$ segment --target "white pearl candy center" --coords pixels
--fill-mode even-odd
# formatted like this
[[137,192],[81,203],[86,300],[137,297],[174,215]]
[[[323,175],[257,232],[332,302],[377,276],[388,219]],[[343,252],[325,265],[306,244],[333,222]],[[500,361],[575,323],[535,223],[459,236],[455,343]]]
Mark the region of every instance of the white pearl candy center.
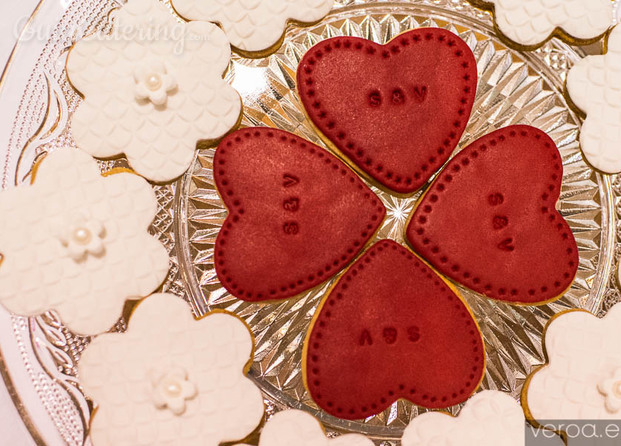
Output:
[[75,229],[73,236],[75,242],[81,245],[87,245],[91,242],[92,238],[92,234],[91,231],[86,228],[83,227]]
[[161,75],[157,74],[153,74],[149,75],[146,80],[146,85],[148,89],[152,91],[156,91],[162,87],[163,81]]
[[180,384],[176,382],[171,382],[167,385],[166,389],[166,393],[171,397],[177,397],[181,396],[182,390],[182,388]]

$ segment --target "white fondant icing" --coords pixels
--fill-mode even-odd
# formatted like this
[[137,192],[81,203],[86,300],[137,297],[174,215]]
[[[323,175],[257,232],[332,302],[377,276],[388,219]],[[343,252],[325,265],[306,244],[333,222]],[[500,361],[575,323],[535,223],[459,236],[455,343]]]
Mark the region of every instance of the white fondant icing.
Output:
[[133,169],[147,179],[158,182],[171,181],[183,174],[193,162],[197,141],[218,139],[236,125],[241,111],[241,100],[236,91],[221,78],[230,61],[230,45],[223,31],[214,24],[203,22],[179,23],[159,0],[130,0],[112,14],[113,31],[110,35],[99,33],[88,37],[75,44],[67,58],[67,74],[73,85],[85,98],[73,116],[71,122],[73,138],[81,149],[98,158],[111,158],[124,153]]
[[612,413],[607,408],[607,398],[598,387],[605,379],[614,378],[615,374],[621,367],[621,344],[615,341],[621,337],[621,305],[616,304],[602,320],[589,313],[575,311],[560,315],[551,322],[546,331],[545,342],[549,363],[532,376],[527,391],[527,403],[532,416],[537,420],[553,420],[557,419],[580,420],[619,419],[619,413]]
[[[79,364],[79,377],[86,394],[97,404],[97,410],[92,420],[90,433],[93,444],[97,446],[213,446],[243,439],[257,427],[263,416],[264,407],[261,391],[243,374],[253,352],[252,337],[244,323],[234,316],[224,313],[213,313],[200,320],[194,320],[190,309],[182,299],[169,294],[156,294],[142,301],[131,316],[127,332],[123,334],[105,334],[96,338],[83,354]],[[184,410],[176,414],[173,407],[181,399],[168,396],[154,402],[153,381],[165,386],[164,392],[168,394],[184,393],[183,387],[189,383],[195,388],[186,389],[186,394],[194,393],[193,397],[183,399]],[[158,409],[156,402],[166,402],[167,410]]]
[[486,0],[494,6],[496,24],[501,32],[507,37],[516,43],[523,46],[538,46],[547,40],[557,27],[561,29],[573,39],[588,40],[602,36],[612,24],[613,6],[611,0]]
[[153,292],[165,280],[169,267],[168,252],[160,242],[149,234],[148,230],[157,212],[157,201],[154,191],[145,180],[131,173],[120,173],[105,177],[101,176],[96,161],[84,152],[74,149],[60,149],[48,155],[37,170],[34,182],[0,193],[0,252],[3,258],[0,268],[0,302],[10,311],[19,315],[34,316],[49,310],[56,310],[67,327],[77,333],[90,335],[108,331],[120,317],[126,300],[140,298]]
[[621,26],[617,26],[611,33],[608,40],[608,53],[600,56],[589,56],[580,61],[570,70],[567,80],[567,91],[572,100],[587,116],[581,131],[580,139],[582,151],[588,162],[601,171],[608,173],[616,173],[621,172],[621,103]]
[[258,52],[268,49],[278,43],[285,30],[288,20],[294,20],[305,23],[312,23],[320,20],[327,15],[334,4],[334,0],[173,0],[173,5],[180,15],[189,20],[202,20],[220,23],[234,47],[249,52]]
[[461,411],[458,417],[453,417],[447,414],[435,412],[428,412],[413,419],[405,431],[402,441],[402,446],[436,446],[440,445],[479,446],[523,446],[525,442],[525,416],[520,406],[510,395],[496,391],[484,391],[477,394],[470,399]]
[[375,445],[371,440],[360,434],[347,434],[331,439],[327,438],[320,423],[311,415],[305,412],[297,410],[289,410],[276,413],[266,424],[261,433],[259,446],[370,446]]

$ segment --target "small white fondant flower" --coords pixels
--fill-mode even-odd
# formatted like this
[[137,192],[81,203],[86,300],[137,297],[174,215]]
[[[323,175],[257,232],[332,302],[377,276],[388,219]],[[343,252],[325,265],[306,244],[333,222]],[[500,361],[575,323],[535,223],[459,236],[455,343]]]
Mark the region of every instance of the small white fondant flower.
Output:
[[73,223],[65,226],[59,236],[60,241],[67,249],[71,257],[76,261],[84,260],[87,255],[102,256],[105,252],[105,246],[103,238],[105,233],[105,227],[100,221],[90,218],[86,218],[82,215],[75,219]]
[[320,20],[328,14],[334,4],[334,0],[220,0],[216,1],[194,0],[173,0],[173,5],[180,15],[189,20],[202,20],[220,23],[234,47],[244,51],[253,52],[264,51],[277,44],[285,30],[288,20],[294,20],[305,23],[312,23]]
[[136,83],[135,97],[139,100],[149,100],[154,104],[160,106],[166,105],[168,99],[168,95],[177,88],[177,81],[169,71],[163,62],[151,62],[138,67],[134,71],[134,79]]
[[140,444],[154,446],[213,446],[241,440],[254,431],[262,419],[264,408],[261,392],[245,374],[253,353],[253,339],[246,325],[239,318],[227,313],[214,313],[195,321],[188,305],[176,296],[168,294],[155,294],[142,301],[134,311],[125,334],[108,333],[97,337],[85,350],[79,363],[79,377],[86,394],[92,398],[97,408],[91,423],[90,436],[94,446],[131,446]]
[[169,267],[168,251],[148,230],[157,213],[157,201],[153,189],[142,177],[129,173],[119,173],[103,177],[95,160],[84,152],[74,149],[60,149],[47,156],[36,170],[33,182],[0,193],[0,252],[3,257],[0,267],[0,303],[13,313],[25,316],[34,316],[50,310],[56,310],[64,324],[74,332],[85,335],[102,333],[112,328],[121,315],[125,301],[141,298],[153,292],[165,280]]
[[188,372],[178,367],[175,367],[167,372],[162,376],[152,382],[153,390],[153,400],[156,406],[161,409],[169,408],[175,415],[180,415],[184,413],[186,409],[186,400],[193,399],[198,393],[196,386],[188,379]]
[[111,14],[112,32],[91,35],[76,43],[69,53],[67,61],[67,74],[72,84],[85,98],[71,118],[72,134],[79,148],[98,158],[107,159],[124,154],[132,168],[139,174],[154,182],[169,182],[184,174],[194,160],[197,143],[202,140],[217,140],[236,125],[241,112],[241,101],[237,92],[222,78],[230,63],[230,45],[223,31],[215,24],[204,22],[181,23],[159,0],[130,0]]
[[617,304],[609,310],[606,316],[602,319],[583,311],[571,311],[558,316],[547,326],[544,344],[547,352],[548,364],[533,374],[529,379],[525,395],[529,410],[535,420],[599,420],[618,419],[621,408],[621,350],[619,343],[611,341],[621,338],[621,304]]
[[618,413],[621,409],[621,368],[617,368],[614,372],[611,378],[609,377],[601,381],[598,385],[598,389],[605,398],[605,406],[608,411],[613,414]]

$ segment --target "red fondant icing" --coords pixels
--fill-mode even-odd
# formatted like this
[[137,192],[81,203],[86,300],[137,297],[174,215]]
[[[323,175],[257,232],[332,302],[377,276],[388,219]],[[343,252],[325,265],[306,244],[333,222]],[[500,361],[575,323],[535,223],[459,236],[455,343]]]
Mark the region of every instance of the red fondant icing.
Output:
[[346,266],[362,249],[380,225],[385,215],[385,207],[368,187],[344,164],[324,149],[287,132],[264,128],[247,128],[231,134],[220,143],[214,158],[214,176],[218,190],[229,210],[229,215],[217,237],[214,262],[219,279],[230,293],[245,301],[262,301],[288,298],[322,283]]
[[447,160],[459,141],[469,119],[477,87],[477,67],[473,53],[463,40],[449,31],[432,27],[405,32],[384,46],[355,37],[338,37],[320,42],[307,52],[298,68],[298,90],[303,104],[310,118],[319,130],[345,155],[377,182],[399,193],[410,193],[420,188]]
[[555,144],[544,132],[529,126],[514,126],[497,131],[478,140],[454,157],[430,187],[414,212],[407,230],[407,237],[412,246],[441,273],[466,286],[491,298],[515,303],[536,304],[558,297],[571,285],[577,271],[579,259],[577,246],[571,230],[555,208],[560,192],[563,173],[561,157]]
[[322,409],[335,416],[347,419],[359,419],[381,412],[399,398],[407,399],[420,406],[431,408],[445,408],[464,401],[477,389],[483,374],[485,365],[483,342],[477,325],[463,302],[435,272],[408,250],[394,242],[385,240],[374,245],[346,272],[326,299],[307,339],[305,365],[306,384],[314,400]]

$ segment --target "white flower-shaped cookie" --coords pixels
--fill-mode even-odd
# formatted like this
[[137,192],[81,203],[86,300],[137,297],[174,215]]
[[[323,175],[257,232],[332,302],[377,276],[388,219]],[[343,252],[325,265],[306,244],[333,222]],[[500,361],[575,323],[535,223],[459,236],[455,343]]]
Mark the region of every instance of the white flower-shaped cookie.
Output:
[[105,334],[97,337],[84,353],[79,364],[79,377],[86,394],[91,397],[98,407],[91,424],[90,434],[94,446],[217,446],[225,442],[237,441],[246,437],[257,427],[263,417],[264,407],[261,392],[245,375],[253,354],[253,340],[247,326],[235,316],[225,313],[212,313],[200,320],[194,320],[189,307],[181,299],[169,294],[156,294],[142,301],[132,314],[127,332],[123,334]]
[[235,90],[221,78],[230,61],[230,45],[223,31],[213,24],[204,22],[179,23],[159,0],[130,0],[112,15],[113,30],[111,34],[95,34],[77,42],[68,55],[67,75],[74,86],[86,98],[72,117],[72,132],[78,147],[96,157],[105,159],[125,154],[132,168],[142,176],[156,182],[171,181],[184,173],[193,162],[197,141],[218,139],[236,125],[241,111],[241,101]]
[[33,184],[28,184],[0,193],[0,252],[3,258],[0,264],[0,303],[13,313],[31,316],[50,310],[56,310],[67,327],[80,334],[89,335],[104,332],[112,328],[121,315],[126,300],[138,299],[151,293],[160,286],[166,277],[169,267],[168,252],[160,242],[149,234],[148,230],[157,212],[156,196],[150,185],[143,178],[130,173],[118,173],[105,177],[101,176],[96,161],[84,152],[74,149],[60,149],[47,156],[35,171]]
[[277,45],[283,34],[289,20],[305,23],[317,22],[327,15],[333,5],[334,0],[172,0],[173,6],[180,15],[189,20],[202,20],[220,23],[234,47],[245,52],[261,52],[272,48]]
[[603,35],[612,24],[613,6],[611,0],[470,0],[476,5],[489,5],[493,6],[496,23],[499,30],[512,41],[523,47],[537,47],[544,43],[557,29],[561,30],[563,35],[575,41],[589,41]]
[[552,320],[547,329],[544,343],[549,360],[547,365],[529,377],[524,394],[524,400],[534,420],[580,420],[621,419],[621,343],[617,342],[621,337],[621,304],[616,304],[602,320],[589,313],[581,311],[564,312]]
[[366,446],[373,446],[374,442],[360,434],[346,434],[331,439],[326,436],[320,423],[311,415],[305,412],[297,410],[288,410],[280,412],[275,415],[267,422],[262,431],[259,443],[259,446]]
[[567,90],[571,100],[588,116],[581,130],[580,140],[582,151],[589,163],[599,170],[608,173],[617,173],[621,171],[621,26],[617,26],[611,33],[608,40],[608,54],[597,56],[590,56],[583,59],[570,70],[567,80]]
[[483,391],[472,397],[466,404],[457,417],[437,412],[429,412],[416,417],[405,430],[402,442],[403,446],[519,446],[523,446],[525,442],[525,418],[521,407],[510,395],[496,391]]

